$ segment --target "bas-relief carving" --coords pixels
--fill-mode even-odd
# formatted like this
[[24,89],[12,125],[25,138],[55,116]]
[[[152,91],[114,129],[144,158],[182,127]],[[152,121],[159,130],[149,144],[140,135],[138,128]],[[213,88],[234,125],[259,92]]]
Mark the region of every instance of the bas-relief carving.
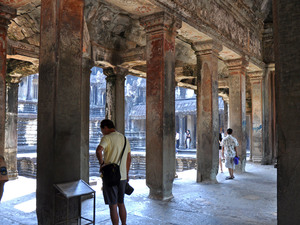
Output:
[[[207,22],[211,27],[215,27],[221,33],[228,38],[236,42],[244,49],[251,52],[257,56],[261,56],[261,45],[260,38],[254,35],[259,31],[259,27],[257,32],[251,30],[245,25],[241,24],[234,16],[223,8],[224,6],[219,4],[215,1],[211,0],[204,1],[194,0],[174,0],[174,3],[172,4],[167,1],[165,4],[169,4],[169,7],[173,7],[182,8],[180,9],[187,12],[182,14],[191,17],[196,14],[196,16],[201,19],[196,21],[202,25]],[[242,21],[246,23],[249,21]],[[195,22],[195,18],[192,18]]]

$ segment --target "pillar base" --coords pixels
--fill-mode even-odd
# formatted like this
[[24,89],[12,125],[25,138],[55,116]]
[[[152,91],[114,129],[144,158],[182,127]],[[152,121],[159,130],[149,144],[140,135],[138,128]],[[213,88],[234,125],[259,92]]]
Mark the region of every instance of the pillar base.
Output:
[[152,199],[166,201],[171,199],[174,198],[173,194],[171,193],[164,193],[159,190],[154,190],[150,188],[150,192],[148,197]]
[[252,162],[257,163],[261,163],[262,161],[262,156],[252,156]]
[[18,171],[8,171],[8,176],[9,180],[14,180],[18,179]]
[[246,164],[246,157],[244,160],[240,160],[239,164],[235,166],[237,167],[235,169],[234,172],[237,173],[243,173],[247,170],[245,170]]

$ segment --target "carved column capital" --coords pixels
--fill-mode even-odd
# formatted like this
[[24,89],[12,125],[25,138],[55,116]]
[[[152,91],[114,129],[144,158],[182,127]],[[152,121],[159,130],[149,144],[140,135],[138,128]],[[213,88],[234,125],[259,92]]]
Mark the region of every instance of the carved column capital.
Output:
[[125,80],[126,75],[128,75],[128,69],[120,67],[118,67],[118,66],[114,68],[114,70],[115,76],[116,74],[119,78],[123,78]]
[[21,74],[14,74],[10,75],[7,75],[6,78],[6,82],[8,86],[11,84],[17,84],[21,82],[22,76]]
[[197,56],[200,55],[214,54],[218,55],[218,54],[222,49],[223,48],[221,44],[218,43],[213,40],[207,40],[209,41],[197,42],[196,42],[192,44],[192,48]]
[[110,67],[105,67],[107,68],[103,68],[103,74],[108,77],[110,76],[114,76],[115,74],[114,68]]
[[259,81],[263,81],[262,80],[264,76],[264,75],[263,71],[256,71],[252,72],[249,72],[247,73],[250,79],[250,81],[251,83]]
[[176,30],[180,29],[182,25],[182,21],[177,18],[165,12],[160,12],[158,13],[152,14],[144,17],[140,19],[140,23],[145,29],[147,33],[151,33],[160,31],[165,30],[176,32]]
[[12,20],[16,15],[16,9],[10,7],[5,5],[2,5],[0,2],[0,27],[7,29],[8,25],[10,24],[10,20]]
[[230,74],[235,74],[237,72],[241,72],[242,70],[244,75],[245,74],[246,68],[249,64],[249,61],[244,57],[241,58],[229,60],[224,61],[228,68]]

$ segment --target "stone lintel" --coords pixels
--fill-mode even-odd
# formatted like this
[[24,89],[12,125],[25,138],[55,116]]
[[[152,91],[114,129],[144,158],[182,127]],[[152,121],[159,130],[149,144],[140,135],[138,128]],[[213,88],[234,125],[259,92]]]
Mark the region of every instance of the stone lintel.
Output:
[[128,67],[131,67],[142,64],[142,65],[146,64],[146,49],[143,45],[143,47],[133,48],[135,49],[130,49],[121,53],[120,54],[120,55],[122,58],[123,63],[122,63],[122,67],[124,67],[123,65],[128,65]]
[[103,66],[107,67],[112,64],[112,54],[113,54],[111,49],[106,48],[94,42],[91,42],[92,47],[92,60],[99,66]]
[[32,58],[38,59],[39,57],[39,48],[36,46],[29,44],[17,41],[8,40],[8,44],[7,55],[20,55]]
[[195,51],[196,55],[201,55],[214,54],[218,55],[219,52],[222,51],[222,45],[213,40],[207,40],[209,41],[197,42],[193,43],[192,46],[193,50]]
[[174,32],[176,32],[176,30],[181,28],[182,24],[182,23],[180,20],[173,16],[165,12],[157,12],[159,13],[152,14],[144,17],[140,19],[140,23],[145,29],[147,33],[158,32],[158,31],[167,30]]

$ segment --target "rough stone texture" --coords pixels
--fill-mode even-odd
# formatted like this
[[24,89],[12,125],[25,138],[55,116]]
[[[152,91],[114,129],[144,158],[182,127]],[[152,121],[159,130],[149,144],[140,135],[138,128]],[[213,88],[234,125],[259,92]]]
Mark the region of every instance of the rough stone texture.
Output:
[[6,79],[8,82],[12,82],[19,81],[21,77],[23,77],[34,74],[38,73],[38,65],[30,62],[22,61],[21,60],[9,59],[7,63]]
[[40,17],[41,5],[40,7],[41,1],[39,0],[34,0],[30,3],[19,8],[18,9],[17,17],[11,21],[11,23],[8,29],[8,38],[15,41],[22,41],[22,42],[31,44],[35,46],[39,46],[40,44]]
[[298,0],[273,0],[273,6],[275,42],[274,43],[275,48],[276,90],[276,114],[278,130],[278,182],[277,186],[278,192],[278,225],[290,224],[293,225],[299,224],[300,218],[300,179],[300,168],[299,164],[300,156],[300,128],[299,130],[300,118],[299,114],[300,110],[300,81],[299,77],[300,71],[300,53],[299,49],[300,31],[299,25],[300,5]]
[[251,85],[252,101],[252,127],[251,125],[252,133],[252,145],[251,143],[252,151],[252,161],[255,162],[259,162],[259,164],[262,160],[263,152],[263,110],[263,89],[262,91],[263,85],[263,73],[261,72],[256,72],[252,73],[249,73]]
[[0,155],[4,156],[5,140],[5,130],[6,98],[6,60],[7,54],[6,56],[7,48],[7,28],[10,21],[15,16],[16,12],[14,9],[7,6],[2,6],[4,5],[0,4]]
[[[88,115],[84,115],[89,111],[85,107],[89,98],[86,93],[89,89],[89,76],[83,75],[84,63],[82,59],[83,35],[83,13],[84,1],[80,0],[72,1],[64,1],[60,2],[43,0],[41,12],[41,35],[39,85],[38,122],[37,163],[37,213],[39,224],[52,224],[64,215],[60,209],[64,207],[64,203],[58,202],[55,207],[53,200],[54,196],[53,184],[83,179],[88,182],[88,144],[88,137],[86,134],[88,130]],[[71,202],[70,216],[78,215],[76,209],[78,202]]]
[[[193,47],[196,53],[198,60],[196,61],[202,65],[198,65],[201,70],[201,82],[200,90],[197,91],[197,119],[198,128],[197,133],[198,137],[197,156],[197,182],[210,181],[215,182],[218,171],[218,151],[215,150],[218,149],[219,125],[218,95],[218,63],[217,57],[222,47],[211,41],[194,43]],[[199,80],[199,75],[197,77]]]
[[244,59],[239,59],[235,60],[227,61],[230,74],[230,78],[229,101],[229,110],[230,122],[229,127],[233,129],[233,136],[237,139],[239,143],[239,147],[237,147],[237,153],[240,158],[240,162],[236,168],[236,171],[241,172],[245,172],[246,156],[246,104],[245,106],[246,100],[246,76],[245,71],[246,73],[245,67],[247,64]]
[[150,189],[150,197],[160,199],[168,199],[172,197],[172,185],[175,173],[175,144],[174,140],[175,132],[175,39],[176,35],[175,31],[182,25],[169,15],[164,13],[158,13],[142,19],[141,23],[145,28],[147,35],[147,81],[146,102],[147,106],[146,111],[146,163],[146,179],[147,185]]

